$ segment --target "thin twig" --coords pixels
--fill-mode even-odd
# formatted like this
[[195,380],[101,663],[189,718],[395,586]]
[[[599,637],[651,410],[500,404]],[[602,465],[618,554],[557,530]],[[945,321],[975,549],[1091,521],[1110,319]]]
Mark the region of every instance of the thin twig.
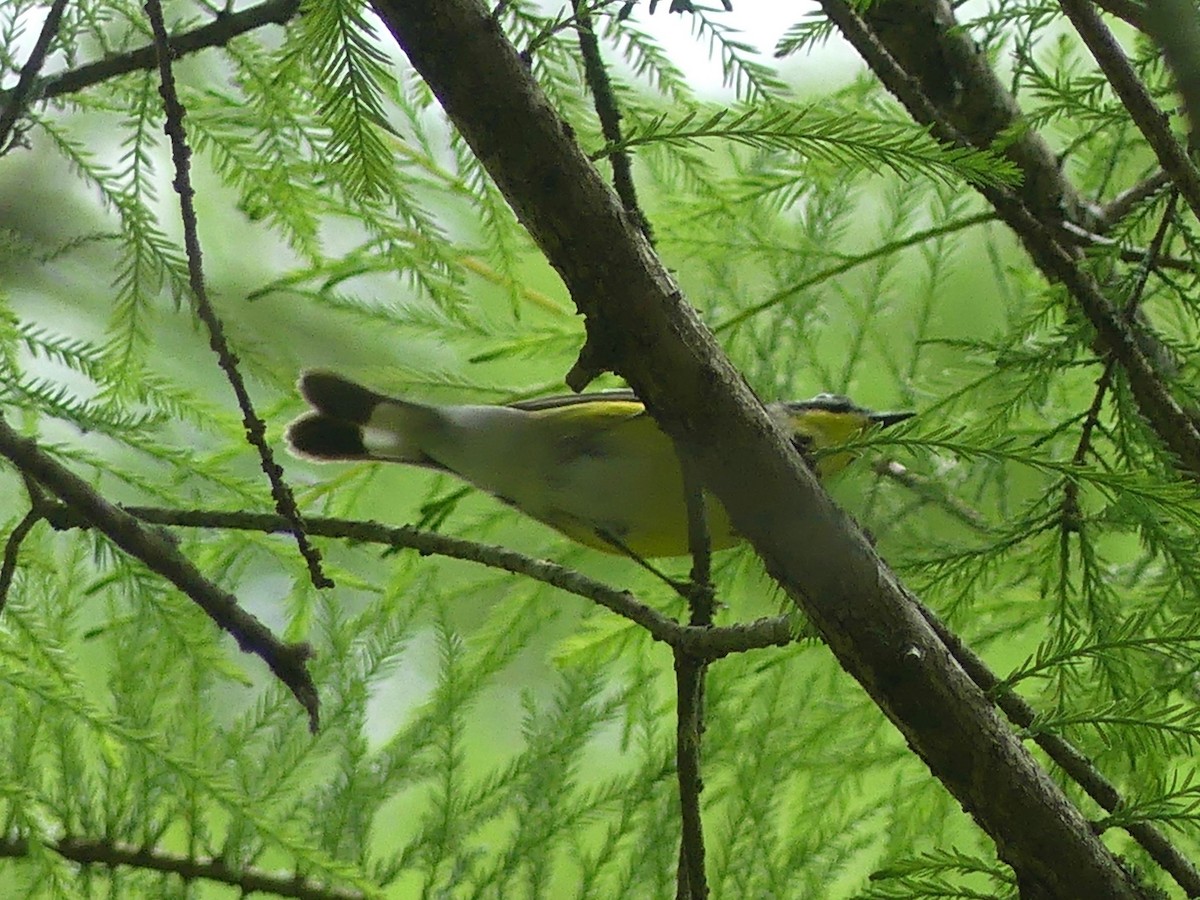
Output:
[[627,544],[609,532],[597,529],[596,535],[608,544],[617,552],[629,559],[673,590],[682,598],[689,599],[691,592],[691,584],[672,577],[634,550]]
[[899,251],[945,235],[997,220],[999,216],[993,211],[989,210],[944,223],[883,244],[861,254],[851,256],[798,282],[787,286],[759,303],[744,309],[713,326],[714,333],[719,334],[766,310],[815,285],[867,263]]
[[[311,728],[317,729],[319,697],[305,665],[312,652],[308,645],[282,642],[256,618],[239,607],[236,597],[213,584],[177,548],[171,539],[156,529],[147,528],[134,517],[102,497],[95,489],[40,448],[35,441],[14,431],[0,415],[0,454],[10,460],[20,472],[32,478],[66,505],[81,523],[97,528],[121,549],[173,584],[197,604],[220,628],[233,636],[242,650],[259,656],[291,691],[308,713]],[[50,522],[52,512],[47,509],[42,511]]]
[[[305,533],[316,536],[340,539],[356,544],[371,544],[415,550],[422,555],[439,555],[475,563],[530,578],[592,601],[643,627],[655,639],[684,650],[694,656],[710,661],[735,653],[772,646],[784,646],[793,640],[790,622],[786,617],[765,618],[747,623],[712,628],[685,626],[636,600],[630,592],[614,589],[557,563],[536,559],[503,547],[493,546],[408,527],[324,517],[305,518]],[[122,510],[142,522],[164,526],[262,532],[289,534],[289,522],[275,514],[205,510],[179,510],[154,507],[128,506]],[[56,529],[89,527],[87,520],[67,506],[44,509],[44,517]]]
[[1141,181],[1123,191],[1106,204],[1095,211],[1096,224],[1094,229],[1098,233],[1103,234],[1115,226],[1138,205],[1153,196],[1160,190],[1171,182],[1170,176],[1161,169]]
[[[242,896],[259,893],[302,900],[361,900],[365,896],[360,891],[326,886],[311,880],[301,874],[276,874],[253,868],[235,869],[223,857],[184,856],[157,849],[120,842],[76,837],[64,837],[42,844],[46,848],[77,865],[107,868],[124,866],[139,870],[173,875],[185,882],[208,881],[235,887]],[[0,858],[22,858],[30,855],[31,843],[26,837],[0,836]]]
[[676,649],[674,666],[677,685],[677,729],[676,758],[681,807],[681,835],[676,897],[680,900],[705,900],[709,893],[705,873],[703,825],[699,799],[703,788],[700,766],[700,748],[703,729],[703,686],[706,664],[683,651]]
[[[1179,190],[1173,189],[1157,229],[1145,253],[1144,259],[1123,311],[1123,317],[1127,324],[1133,325],[1151,271],[1164,245],[1169,228],[1173,224],[1179,197]],[[1082,467],[1090,450],[1093,433],[1098,425],[1105,398],[1111,386],[1116,364],[1115,358],[1110,355],[1098,380],[1096,390],[1081,427],[1080,438],[1072,459],[1074,465]],[[1078,501],[1079,483],[1072,480],[1065,485],[1062,515],[1062,526],[1064,530],[1078,532],[1082,527],[1082,516]]]
[[[1126,262],[1144,264],[1148,253],[1148,248],[1120,246],[1118,241],[1086,230],[1069,222],[1062,222],[1061,227],[1064,240],[1075,245],[1085,245],[1105,248],[1115,253],[1117,257]],[[1152,271],[1174,270],[1183,272],[1196,273],[1199,267],[1192,261],[1160,254],[1154,260]]]
[[183,126],[186,111],[179,100],[172,71],[172,50],[166,30],[160,0],[146,0],[145,7],[153,31],[158,60],[160,87],[166,118],[164,129],[169,137],[175,171],[174,186],[179,198],[190,285],[194,297],[197,315],[209,331],[209,344],[234,392],[240,410],[247,439],[258,452],[262,471],[267,475],[277,511],[293,524],[293,532],[300,552],[307,564],[312,582],[318,588],[332,587],[333,583],[322,571],[319,554],[304,535],[300,515],[291,491],[283,479],[284,474],[266,440],[266,426],[256,412],[238,366],[239,361],[226,340],[222,323],[207,295],[190,172],[190,149]]
[[[171,37],[170,46],[177,57],[214,47],[224,46],[237,36],[270,24],[284,25],[298,13],[300,0],[269,0],[261,4],[236,12],[222,12],[210,23]],[[154,68],[157,64],[154,44],[148,44],[135,50],[83,65],[61,73],[47,76],[42,82],[37,96],[42,99],[50,99],[76,92],[130,72]],[[5,97],[5,92],[0,92],[0,98]]]
[[8,95],[6,104],[0,112],[0,156],[4,153],[9,141],[10,134],[26,105],[33,95],[33,90],[39,73],[49,52],[50,45],[56,35],[67,0],[55,0],[48,12],[40,33],[28,60],[21,70],[17,85]]
[[914,493],[924,501],[935,505],[962,523],[976,531],[983,533],[991,532],[992,528],[981,513],[951,495],[930,479],[912,472],[898,461],[882,459],[873,466],[873,470],[879,475],[900,484]]
[[676,454],[680,464],[687,519],[688,547],[694,563],[690,575],[690,589],[687,598],[690,608],[690,625],[706,627],[713,623],[714,611],[714,595],[711,577],[711,536],[708,527],[704,488],[690,456],[676,446]]
[[[591,93],[604,138],[611,145],[620,146],[622,140],[621,115],[593,27],[591,12],[585,0],[573,0],[577,23],[576,29],[584,67],[584,75]],[[653,244],[653,230],[639,203],[629,155],[626,150],[618,150],[608,156],[612,166],[614,187],[626,211],[649,241]]]
[[0,566],[0,613],[3,613],[17,568],[19,551],[21,544],[38,522],[42,520],[43,516],[35,504],[14,527],[5,544],[2,562]]
[[[674,664],[677,687],[677,735],[676,750],[677,772],[681,811],[681,832],[677,880],[677,899],[682,900],[703,900],[708,896],[701,801],[702,784],[700,753],[704,729],[706,661],[676,649]],[[711,536],[708,527],[704,488],[690,454],[678,445],[674,448],[680,465],[687,518],[688,543],[693,561],[688,599],[690,611],[690,626],[711,627],[714,615],[714,590],[711,579]]]

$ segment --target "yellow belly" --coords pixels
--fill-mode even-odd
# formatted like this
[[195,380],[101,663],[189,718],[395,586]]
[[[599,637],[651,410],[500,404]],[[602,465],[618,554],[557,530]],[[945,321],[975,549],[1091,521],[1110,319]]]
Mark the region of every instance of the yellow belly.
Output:
[[[525,512],[579,542],[609,553],[622,553],[622,546],[644,558],[689,554],[687,511],[681,472],[674,446],[639,404],[630,404],[622,411],[620,404],[609,404],[609,413],[599,422],[594,410],[573,420],[561,410],[544,424],[555,429],[553,458],[541,460],[542,483],[526,497],[508,498]],[[717,499],[706,494],[705,501],[709,535],[713,549],[722,549],[738,543],[725,510]]]
[[[535,517],[576,541],[596,549],[612,553],[622,553],[626,549],[643,558],[678,556],[690,553],[686,508],[683,503],[664,499],[661,503],[641,502],[629,506],[620,531],[591,522],[559,509]],[[711,549],[718,550],[735,545],[741,538],[733,532],[728,516],[720,502],[706,494],[706,518]]]

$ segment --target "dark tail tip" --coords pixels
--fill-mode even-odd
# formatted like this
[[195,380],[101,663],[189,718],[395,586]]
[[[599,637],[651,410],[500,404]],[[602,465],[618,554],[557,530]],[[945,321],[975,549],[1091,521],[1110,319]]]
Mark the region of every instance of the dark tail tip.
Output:
[[872,413],[870,416],[871,421],[881,427],[885,428],[911,418],[917,414],[914,412],[893,412],[891,413]]
[[363,442],[362,429],[359,425],[329,418],[317,413],[307,415],[295,421],[288,429],[286,439],[293,451],[302,456],[320,460],[343,459],[359,459],[368,455]]
[[359,425],[366,425],[377,405],[386,398],[382,395],[333,373],[321,371],[310,371],[302,374],[299,383],[299,389],[304,398],[319,412],[331,418]]

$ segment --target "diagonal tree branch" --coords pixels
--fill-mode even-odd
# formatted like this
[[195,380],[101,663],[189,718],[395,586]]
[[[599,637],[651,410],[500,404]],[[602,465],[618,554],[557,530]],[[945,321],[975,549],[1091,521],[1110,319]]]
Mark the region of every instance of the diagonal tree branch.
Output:
[[[171,36],[170,41],[174,53],[177,57],[214,47],[223,46],[238,36],[270,24],[282,25],[296,16],[300,5],[299,0],[268,0],[264,3],[236,12],[222,12],[210,23],[180,34]],[[35,93],[36,99],[51,99],[76,92],[130,72],[154,68],[158,64],[154,44],[149,44],[127,53],[116,55],[63,72],[44,77]],[[13,92],[0,92],[0,100],[7,100]]]
[[1060,0],[1060,5],[1090,50],[1118,96],[1157,157],[1164,171],[1168,174],[1195,215],[1200,218],[1200,171],[1190,159],[1186,150],[1170,130],[1167,116],[1157,107],[1149,91],[1136,74],[1115,37],[1105,24],[1089,0]]
[[492,16],[475,0],[440,0],[436,5],[398,0],[374,0],[377,11],[567,285],[588,326],[587,358],[578,363],[577,376],[609,366],[625,377],[666,432],[694,458],[701,480],[722,502],[739,532],[749,539],[793,601],[805,609],[842,664],[862,684],[933,771],[997,842],[999,853],[1016,871],[1024,889],[1048,897],[1104,896],[1117,900],[1144,896],[952,656],[866,540],[822,490],[718,348],[669,275],[534,82],[529,71]]
[[[1174,454],[1193,478],[1200,478],[1200,431],[1171,394],[1132,329],[1113,306],[1090,271],[1084,268],[1078,249],[1059,240],[1059,213],[1026,204],[1027,190],[1018,195],[1004,188],[980,186],[980,190],[1018,237],[1029,254],[1046,278],[1064,285],[1097,332],[1100,340],[1126,373],[1138,407],[1166,447]],[[957,123],[964,117],[947,115],[924,91],[922,79],[909,75],[884,39],[899,41],[898,52],[924,61],[926,54],[903,42],[912,37],[905,32],[877,31],[844,0],[822,0],[823,8],[888,89],[903,103],[915,120],[931,127],[938,138],[950,144],[972,145],[978,136],[960,131]],[[936,0],[900,0],[902,4],[925,3],[940,10],[945,5]],[[984,92],[989,85],[972,83],[965,86]],[[940,31],[935,30],[925,38],[936,43]],[[999,87],[998,83],[990,85],[993,95]],[[963,28],[953,33],[966,36]],[[877,8],[892,8],[890,3]]]
[[213,584],[181,553],[167,535],[145,526],[119,507],[110,503],[84,481],[41,449],[34,440],[21,436],[0,417],[0,456],[6,457],[20,472],[33,479],[104,534],[121,549],[173,584],[196,603],[220,628],[233,636],[242,650],[258,655],[290,690],[308,713],[311,728],[315,730],[318,722],[318,695],[305,665],[312,651],[306,644],[288,644],[280,641],[256,618],[242,609],[234,596]]
[[4,106],[0,111],[0,153],[3,153],[9,142],[9,136],[26,105],[33,97],[36,80],[48,54],[50,44],[56,34],[67,0],[55,0],[48,13],[38,38],[27,62],[22,68],[17,84],[4,100]]

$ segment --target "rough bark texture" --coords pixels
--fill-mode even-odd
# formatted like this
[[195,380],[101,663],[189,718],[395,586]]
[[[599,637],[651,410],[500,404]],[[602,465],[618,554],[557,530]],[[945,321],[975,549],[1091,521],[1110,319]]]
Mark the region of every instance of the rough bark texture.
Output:
[[789,594],[808,613],[846,669],[863,685],[936,775],[995,840],[1001,857],[1016,869],[1024,896],[1131,898],[1142,896],[1074,807],[1038,765],[974,683],[955,662],[857,528],[831,502],[765,415],[762,407],[727,360],[563,122],[534,83],[527,66],[478,0],[375,0],[376,9],[569,288],[589,327],[582,371],[611,368],[626,378],[667,432],[694,455],[697,470]]

